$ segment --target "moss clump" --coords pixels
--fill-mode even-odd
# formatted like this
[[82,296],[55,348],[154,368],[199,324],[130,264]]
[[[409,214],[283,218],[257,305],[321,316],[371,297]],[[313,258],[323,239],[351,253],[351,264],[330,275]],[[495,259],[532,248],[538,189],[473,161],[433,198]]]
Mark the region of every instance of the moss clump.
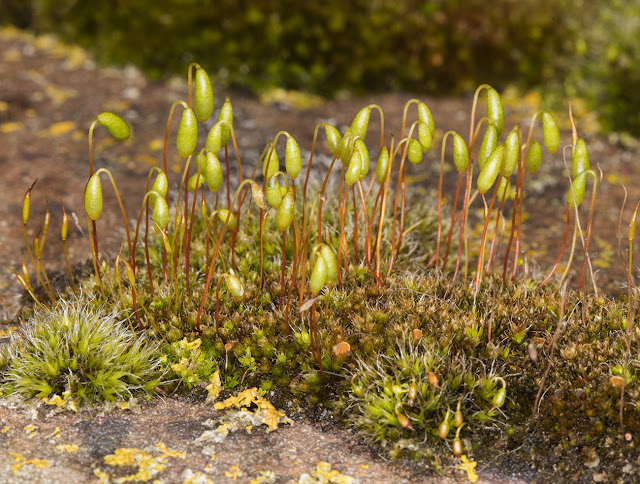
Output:
[[114,310],[109,311],[92,301],[74,299],[66,301],[62,300],[47,309],[37,309],[18,335],[14,336],[6,351],[5,361],[0,376],[3,383],[2,388],[5,393],[17,395],[25,399],[50,397],[63,395],[79,403],[116,400],[138,395],[153,393],[153,388],[161,381],[164,370],[160,361],[159,346],[144,336],[136,334],[127,327],[120,313]]

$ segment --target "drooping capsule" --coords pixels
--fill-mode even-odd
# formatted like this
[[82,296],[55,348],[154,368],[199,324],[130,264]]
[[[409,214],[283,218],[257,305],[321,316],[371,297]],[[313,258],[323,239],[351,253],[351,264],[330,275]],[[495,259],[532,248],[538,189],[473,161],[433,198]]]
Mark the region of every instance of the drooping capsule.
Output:
[[94,173],[90,178],[85,188],[84,201],[85,210],[90,219],[96,221],[101,212],[103,199],[102,194],[100,178],[98,173]]
[[435,125],[433,117],[431,112],[425,103],[420,101],[417,105],[418,115],[419,121],[427,125],[431,134],[432,139],[435,134]]
[[206,149],[212,153],[217,154],[220,150],[223,144],[222,141],[223,126],[224,122],[223,121],[219,121],[211,128],[208,134],[206,142]]
[[278,182],[277,175],[273,175],[267,182],[266,189],[266,197],[267,201],[273,208],[278,209],[282,201],[281,187]]
[[195,72],[194,103],[194,110],[197,117],[198,121],[203,122],[209,118],[213,110],[213,95],[211,83],[208,75],[205,70],[200,67],[197,67]]
[[327,244],[321,244],[320,254],[325,260],[327,267],[326,284],[330,284],[334,282],[337,278],[337,264],[336,257],[332,249]]
[[291,136],[287,136],[287,139],[285,153],[285,166],[287,173],[292,180],[295,180],[301,170],[301,156],[299,147],[295,139]]
[[324,286],[326,282],[327,274],[327,267],[325,259],[319,254],[315,262],[310,276],[309,285],[312,294],[317,294]]
[[493,123],[489,123],[486,130],[479,150],[478,157],[478,164],[481,170],[486,162],[486,161],[493,152],[498,145],[498,133],[497,129]]
[[418,164],[422,161],[423,153],[422,147],[419,141],[413,138],[408,141],[408,148],[407,157],[410,163],[414,165]]
[[349,165],[345,173],[345,182],[347,186],[350,186],[357,182],[360,178],[360,174],[362,166],[362,156],[360,152],[355,149],[350,159]]
[[287,188],[287,192],[283,198],[276,215],[276,224],[279,231],[284,232],[291,224],[293,220],[295,212],[295,194],[292,186]]
[[454,161],[455,166],[459,173],[464,172],[467,168],[469,161],[469,155],[467,145],[459,134],[453,132],[453,139]]
[[372,107],[368,106],[361,109],[355,117],[352,122],[351,127],[351,131],[353,135],[365,139],[366,135],[370,118],[371,108]]
[[96,120],[105,127],[114,138],[123,141],[129,138],[130,134],[130,128],[124,119],[115,113],[107,112],[103,112],[96,117]]
[[505,149],[504,160],[502,164],[501,171],[502,176],[507,178],[511,176],[515,170],[517,166],[520,154],[520,141],[518,131],[519,127],[517,124],[510,132],[505,141]]
[[185,158],[192,154],[195,148],[197,140],[197,122],[196,117],[192,109],[187,107],[183,111],[181,119],[179,124],[177,138],[177,146],[180,157]]
[[276,151],[274,147],[270,146],[265,156],[263,163],[263,175],[266,180],[270,179],[275,173],[279,171],[279,159]]
[[162,197],[166,197],[168,190],[168,182],[167,177],[165,173],[161,171],[159,171],[152,186],[151,191],[158,193]]
[[237,301],[243,300],[244,292],[244,288],[240,280],[233,274],[228,273],[224,275],[225,281],[230,292],[233,298]]
[[221,187],[223,175],[220,162],[217,156],[208,150],[206,156],[206,161],[203,167],[203,175],[209,189],[214,193]]
[[327,139],[327,143],[331,152],[335,155],[337,149],[342,139],[341,135],[337,129],[331,125],[325,123],[324,126]]
[[490,87],[487,91],[487,103],[488,117],[491,122],[495,125],[497,129],[499,134],[503,132],[504,126],[504,110],[502,102],[500,96],[496,90]]
[[386,179],[387,173],[389,169],[390,160],[390,156],[387,147],[384,147],[380,153],[376,166],[375,176],[379,184],[383,184]]
[[218,217],[224,224],[228,220],[227,226],[230,230],[234,230],[237,226],[237,218],[235,214],[226,209],[218,209],[217,212]]
[[552,154],[556,152],[559,146],[560,139],[559,134],[557,123],[554,117],[551,113],[545,111],[542,115],[543,131],[543,138],[546,149],[547,148],[548,152]]
[[233,111],[231,103],[229,97],[227,96],[219,114],[217,122],[224,121],[221,123],[222,131],[222,136],[221,138],[222,146],[226,146],[230,138],[231,134],[231,128],[233,124]]
[[527,155],[526,163],[527,169],[530,174],[534,174],[539,168],[541,164],[542,154],[541,147],[540,143],[536,140],[532,140]]
[[161,229],[165,229],[168,224],[169,220],[169,211],[167,203],[163,196],[157,195],[155,198],[153,210],[152,218],[158,225]]
[[505,149],[504,143],[496,148],[483,167],[480,172],[477,179],[477,187],[479,193],[486,193],[493,185],[500,171],[503,162]]
[[423,153],[425,153],[431,148],[433,140],[433,136],[429,127],[426,123],[419,122],[418,127],[418,140],[421,146]]

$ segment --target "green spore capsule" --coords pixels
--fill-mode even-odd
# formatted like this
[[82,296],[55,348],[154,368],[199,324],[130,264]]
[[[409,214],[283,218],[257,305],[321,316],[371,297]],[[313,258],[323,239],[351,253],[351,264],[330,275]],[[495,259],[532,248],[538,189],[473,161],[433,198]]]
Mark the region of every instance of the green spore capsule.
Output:
[[504,110],[502,102],[500,96],[496,90],[490,87],[487,91],[487,107],[488,117],[491,122],[495,125],[497,129],[499,134],[503,132],[504,126]]
[[241,301],[244,295],[244,288],[241,282],[235,275],[231,274],[225,274],[224,276],[228,289],[235,301]]
[[435,134],[435,125],[433,117],[431,112],[424,102],[418,102],[417,107],[418,113],[418,117],[420,122],[426,124],[430,129],[432,139]]
[[530,145],[529,150],[527,154],[526,165],[528,170],[530,174],[534,174],[539,168],[541,164],[542,155],[542,151],[540,143],[536,140],[533,140]]
[[[567,194],[567,199],[569,208],[573,210],[580,205],[584,196],[585,189],[586,185],[586,179],[587,173],[583,172],[572,180],[573,191],[570,185]],[[574,194],[575,196],[575,203],[574,200]]]
[[349,165],[345,173],[345,182],[347,186],[350,186],[357,182],[360,178],[360,174],[362,166],[362,156],[360,152],[355,149],[350,160]]
[[237,218],[235,214],[231,213],[226,209],[218,209],[217,214],[219,219],[224,223],[228,220],[227,226],[230,230],[234,230],[237,226]]
[[276,224],[279,231],[282,232],[286,231],[291,224],[293,220],[295,212],[295,196],[293,188],[290,186],[287,190],[287,192],[283,198],[276,215]]
[[209,77],[204,69],[197,67],[195,74],[194,101],[194,110],[197,117],[198,121],[203,122],[207,120],[211,116],[213,109],[213,95],[211,83]]
[[505,150],[504,159],[501,170],[502,176],[509,178],[515,170],[517,166],[520,153],[520,142],[518,132],[519,125],[516,125],[510,132],[505,141]]
[[220,162],[217,156],[211,152],[207,151],[206,156],[206,160],[203,167],[203,174],[206,182],[210,190],[214,193],[218,191],[222,183],[223,176]]
[[410,139],[408,143],[408,147],[407,158],[411,164],[415,165],[419,164],[422,160],[423,152],[422,147],[419,141],[415,139]]
[[168,190],[168,182],[166,174],[163,172],[158,172],[155,180],[152,186],[151,191],[155,191],[157,193],[162,197],[166,197]]
[[271,146],[268,150],[263,162],[263,175],[266,180],[270,179],[273,175],[279,171],[279,159],[276,150]]
[[281,187],[280,186],[277,179],[277,175],[273,175],[267,182],[266,189],[266,197],[267,201],[273,208],[278,209],[282,201]]
[[227,96],[219,114],[217,122],[223,121],[225,122],[221,124],[222,128],[222,139],[221,137],[222,146],[226,146],[230,138],[231,132],[231,128],[233,124],[233,112],[231,103],[229,97]]
[[587,147],[585,142],[583,138],[578,138],[574,147],[572,155],[572,177],[576,177],[581,174],[590,169],[590,165]]
[[510,182],[508,178],[501,176],[500,179],[496,196],[498,200],[502,200],[504,198],[508,197],[509,193],[510,186]]
[[423,153],[425,153],[431,148],[433,140],[433,136],[430,129],[426,123],[419,122],[418,127],[418,139],[420,143]]
[[342,138],[339,132],[336,128],[328,124],[324,124],[327,139],[327,143],[331,153],[335,155]]
[[90,219],[96,221],[101,212],[103,199],[99,174],[95,173],[90,178],[86,186],[84,196],[84,202],[85,210]]
[[455,166],[459,173],[461,173],[466,170],[469,162],[469,155],[467,145],[459,134],[453,132],[453,139],[454,161]]
[[390,160],[390,156],[387,147],[384,147],[380,153],[376,166],[375,176],[379,184],[383,184],[386,179],[387,173],[389,169]]
[[368,125],[370,119],[371,107],[367,106],[359,111],[353,120],[351,126],[351,131],[353,135],[364,139],[366,136]]
[[300,150],[298,144],[292,136],[287,136],[287,139],[285,151],[285,166],[287,173],[292,180],[294,181],[299,174],[301,170],[301,157]]
[[169,221],[169,211],[167,203],[164,197],[158,194],[155,198],[154,202],[152,218],[158,225],[161,229],[165,229]]
[[368,173],[370,164],[368,150],[365,144],[361,139],[357,139],[354,144],[354,148],[360,153],[361,157],[361,167],[359,179],[360,180],[364,179]]
[[547,148],[548,152],[552,154],[556,152],[559,146],[560,141],[559,132],[556,120],[552,114],[548,112],[542,112],[543,138],[546,149]]
[[324,287],[327,277],[327,265],[325,260],[320,253],[316,259],[316,260],[310,276],[310,280],[309,283],[312,294],[316,294]]
[[110,112],[103,112],[96,117],[96,120],[105,127],[114,138],[122,141],[128,139],[130,135],[130,128],[124,119],[118,115]]
[[[189,192],[193,192],[198,189],[202,186],[205,180],[203,175],[204,174],[200,173],[201,174],[195,173],[189,179],[187,183],[187,188]],[[197,181],[197,186],[196,184]]]
[[504,157],[505,149],[505,145],[501,143],[494,151],[487,161],[485,165],[480,172],[478,176],[477,183],[478,192],[482,194],[487,192],[493,185],[501,169]]
[[478,157],[478,164],[481,169],[483,168],[486,161],[493,152],[498,145],[498,138],[499,134],[497,129],[493,123],[489,122],[479,150]]
[[195,148],[197,140],[197,122],[196,117],[192,109],[186,107],[183,111],[180,123],[178,128],[177,141],[177,146],[180,157],[185,158],[192,154]]
[[206,149],[212,153],[217,154],[220,150],[222,146],[222,140],[223,126],[224,122],[217,122],[210,130],[207,137],[206,144]]
[[332,249],[326,244],[322,244],[320,251],[321,256],[323,257],[326,263],[327,269],[326,279],[325,283],[330,284],[334,282],[337,278],[337,264],[336,257]]

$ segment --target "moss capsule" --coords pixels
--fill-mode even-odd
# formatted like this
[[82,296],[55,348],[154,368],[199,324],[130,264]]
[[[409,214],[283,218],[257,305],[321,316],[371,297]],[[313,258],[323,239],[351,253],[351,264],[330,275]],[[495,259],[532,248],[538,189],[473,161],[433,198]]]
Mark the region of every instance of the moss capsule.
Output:
[[90,177],[85,189],[84,200],[85,211],[90,218],[95,221],[99,216],[101,212],[103,199],[99,174],[95,173]]
[[504,126],[504,110],[502,102],[500,96],[496,90],[490,87],[487,91],[487,105],[488,117],[491,122],[495,125],[497,129],[499,134],[503,132]]
[[432,114],[429,109],[424,102],[419,101],[417,105],[418,115],[419,121],[427,125],[431,134],[431,139],[435,134],[435,125],[434,120]]
[[206,146],[207,150],[215,154],[219,152],[222,146],[222,140],[223,126],[224,122],[217,122],[210,130],[208,134],[206,142]]
[[268,150],[263,162],[263,175],[267,180],[271,178],[275,173],[279,171],[279,159],[275,148],[271,147]]
[[547,112],[542,112],[543,133],[543,137],[544,143],[548,151],[552,154],[556,152],[559,146],[559,142],[560,142],[558,126],[554,117],[551,113]]
[[459,173],[461,173],[466,170],[469,162],[469,155],[467,145],[459,134],[453,132],[453,139],[454,161],[455,166]]
[[184,108],[178,129],[177,140],[177,145],[178,151],[181,157],[185,158],[192,154],[195,148],[197,140],[197,122],[196,117],[192,109],[188,108]]
[[516,169],[520,155],[520,141],[518,131],[519,127],[517,124],[510,132],[505,141],[505,149],[504,160],[502,164],[501,171],[502,176],[507,178],[511,176]]
[[299,147],[295,139],[291,136],[287,136],[287,139],[285,153],[285,166],[288,176],[293,180],[297,177],[301,170],[301,156]]
[[502,166],[505,150],[504,144],[500,144],[493,152],[480,172],[477,179],[477,187],[479,193],[485,193],[493,186]]
[[431,148],[433,140],[433,136],[430,129],[426,123],[420,122],[418,125],[418,139],[422,149],[423,153],[425,153]]
[[368,125],[370,119],[371,107],[367,106],[367,107],[361,109],[355,117],[352,122],[351,127],[351,131],[353,135],[364,139],[366,136]]
[[362,156],[360,152],[355,149],[350,159],[349,165],[345,173],[345,182],[347,186],[350,186],[357,182],[360,178],[360,174],[362,166]]
[[221,137],[222,146],[226,146],[230,138],[231,134],[231,128],[233,124],[233,112],[231,103],[228,96],[227,96],[219,114],[218,118],[218,122],[222,121],[221,126],[222,130]]
[[237,217],[233,213],[226,209],[218,209],[217,212],[218,217],[223,223],[227,222],[227,217],[228,219],[227,227],[231,230],[234,230],[237,226]]
[[291,224],[293,220],[295,211],[295,195],[292,187],[289,187],[277,211],[276,220],[276,224],[279,231],[284,232]]
[[390,156],[387,147],[384,147],[379,156],[376,166],[375,175],[379,184],[383,184],[386,179],[387,173],[389,169],[390,161]]
[[529,146],[529,150],[527,154],[526,163],[527,169],[530,174],[534,174],[539,168],[541,164],[542,154],[541,145],[537,140],[533,140]]
[[415,165],[419,164],[422,160],[423,155],[423,151],[421,145],[419,141],[415,139],[410,139],[408,143],[408,148],[407,157],[409,162]]
[[130,128],[124,119],[118,115],[110,112],[103,112],[96,117],[96,120],[105,127],[114,138],[122,141],[128,139],[130,135]]
[[483,168],[488,158],[498,145],[498,133],[497,129],[493,123],[489,123],[486,130],[479,150],[478,157],[478,164],[481,170]]
[[326,262],[322,256],[318,254],[310,276],[309,286],[311,291],[314,295],[318,293],[324,286],[326,282],[327,276],[327,266]]
[[194,110],[197,117],[198,121],[203,122],[209,118],[213,110],[213,95],[211,83],[209,77],[204,69],[198,67],[195,72],[194,105]]
[[337,149],[341,142],[342,138],[338,130],[333,126],[328,124],[324,124],[327,139],[327,143],[331,152],[335,155]]

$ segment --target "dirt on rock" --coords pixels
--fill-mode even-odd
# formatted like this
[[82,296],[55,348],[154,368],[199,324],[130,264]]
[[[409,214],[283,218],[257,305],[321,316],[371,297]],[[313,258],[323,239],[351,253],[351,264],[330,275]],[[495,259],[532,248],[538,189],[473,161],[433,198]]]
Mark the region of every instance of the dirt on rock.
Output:
[[[0,202],[0,287],[7,317],[18,307],[21,290],[9,268],[19,272],[23,245],[22,196],[36,178],[27,230],[29,242],[37,233],[43,220],[47,200],[52,219],[42,260],[51,273],[64,272],[59,230],[62,214],[60,200],[68,213],[78,215],[69,230],[68,251],[73,264],[86,262],[89,252],[82,193],[89,174],[87,131],[98,112],[113,111],[122,115],[132,126],[133,136],[125,143],[116,143],[99,126],[94,133],[94,165],[111,169],[128,214],[137,215],[149,169],[162,163],[162,140],[171,103],[188,95],[184,80],[150,81],[136,67],[101,68],[80,48],[64,45],[51,36],[36,36],[7,27],[0,30]],[[326,421],[315,422],[299,411],[292,425],[284,425],[269,434],[263,427],[231,434],[215,448],[215,458],[204,454],[196,440],[208,428],[202,424],[217,414],[211,405],[197,399],[165,397],[142,403],[133,410],[55,412],[47,405],[32,410],[0,405],[0,482],[113,482],[141,471],[144,458],[162,470],[152,477],[163,482],[205,482],[203,475],[213,482],[300,482],[303,474],[350,476],[362,483],[466,482],[464,471],[452,468],[442,477],[408,461],[388,462],[379,456],[385,452],[361,443],[355,435]],[[314,126],[324,120],[343,130],[362,106],[375,102],[384,109],[386,133],[399,133],[404,104],[414,95],[391,93],[356,99],[332,100],[310,107],[297,107],[298,99],[273,97],[265,103],[239,93],[230,93],[240,154],[247,171],[254,166],[267,142],[280,130],[291,132],[303,149],[312,146]],[[599,163],[605,172],[593,225],[592,256],[600,289],[613,294],[624,289],[625,272],[618,256],[617,220],[624,195],[617,178],[627,186],[631,206],[640,198],[640,185],[632,183],[638,171],[637,152],[595,136],[587,136],[592,167]],[[540,173],[527,179],[522,247],[528,270],[543,273],[551,267],[562,240],[567,183],[561,156],[545,156]],[[498,460],[478,467],[479,482],[496,483],[542,482],[552,480],[553,469],[534,470],[520,456],[512,463],[507,455]],[[439,136],[451,128],[467,137],[472,98],[440,99],[421,95],[433,113]],[[125,235],[113,191],[105,189],[104,211],[98,223],[102,252],[113,259]],[[420,168],[408,170],[413,183],[436,189],[440,163],[439,153],[429,153]],[[108,465],[104,458],[123,448],[142,450],[134,466],[117,467]],[[526,104],[517,109],[507,107],[507,125],[522,121],[525,129],[535,108]],[[169,166],[178,170],[181,162],[175,149],[169,149]],[[446,187],[455,187],[455,171],[448,160]],[[561,118],[563,142],[570,143],[567,119]],[[328,166],[324,147],[315,159],[319,166]],[[371,137],[380,128],[378,118],[372,114]],[[218,110],[226,94],[214,89]],[[171,122],[170,140],[176,135],[178,120]],[[623,214],[627,225],[633,206]],[[575,482],[583,482],[584,475],[577,475]]]

